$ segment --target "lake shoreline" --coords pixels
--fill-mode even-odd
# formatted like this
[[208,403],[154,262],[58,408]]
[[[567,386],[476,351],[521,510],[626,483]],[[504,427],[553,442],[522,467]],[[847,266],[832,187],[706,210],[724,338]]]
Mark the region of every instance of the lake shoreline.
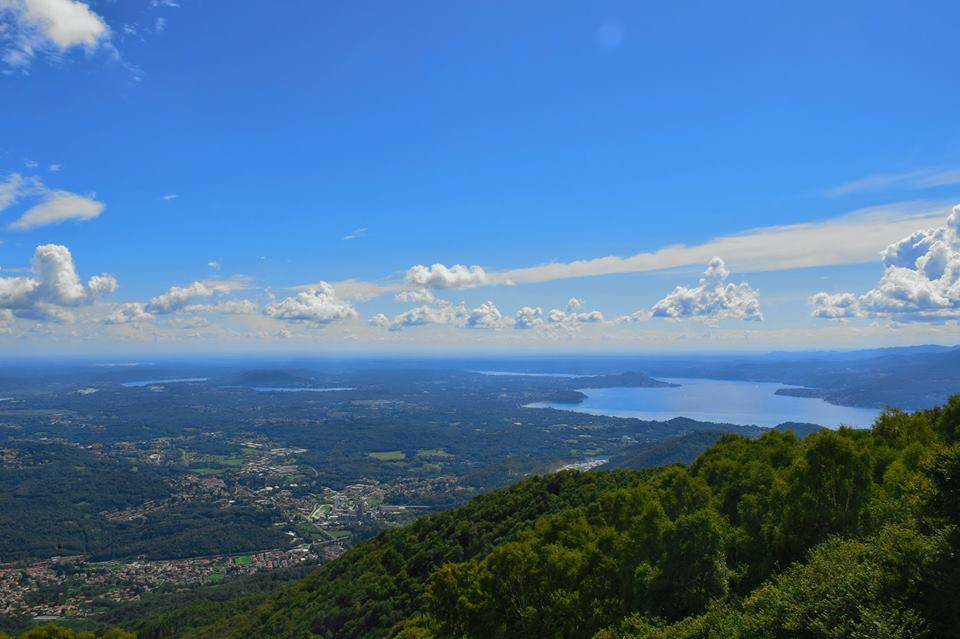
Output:
[[569,396],[562,399],[526,404],[526,408],[547,408],[585,414],[663,422],[679,417],[705,422],[773,428],[783,423],[796,422],[815,424],[829,428],[845,425],[857,428],[868,428],[881,411],[873,407],[846,406],[835,404],[806,391],[803,387],[792,387],[777,383],[693,378],[669,378],[662,380],[672,385],[652,388],[617,387],[576,389],[577,397]]

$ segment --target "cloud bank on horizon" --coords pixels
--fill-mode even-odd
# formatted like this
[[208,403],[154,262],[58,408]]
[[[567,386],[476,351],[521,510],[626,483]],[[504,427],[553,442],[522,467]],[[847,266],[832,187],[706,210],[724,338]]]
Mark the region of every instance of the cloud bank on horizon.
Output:
[[[693,320],[716,327],[720,321],[762,322],[761,293],[747,282],[732,283],[725,259],[713,255],[696,285],[679,284],[650,306],[608,319],[600,309],[585,309],[583,300],[573,296],[561,309],[526,304],[507,314],[491,299],[474,306],[437,296],[493,285],[503,279],[479,266],[416,265],[407,270],[403,284],[394,296],[395,303],[415,305],[393,315],[380,312],[362,318],[354,303],[340,295],[335,284],[323,281],[292,295],[277,299],[245,278],[197,280],[185,285],[175,285],[145,301],[106,302],[100,299],[119,290],[119,283],[112,274],[93,275],[83,285],[67,246],[52,244],[37,246],[28,276],[0,277],[0,311],[5,333],[16,320],[76,322],[75,308],[98,307],[101,311],[96,322],[106,328],[160,326],[167,315],[166,326],[195,330],[211,326],[208,317],[245,317],[315,331],[338,323],[359,324],[396,333],[418,327],[439,326],[472,331],[500,331],[505,329],[547,335],[573,335],[585,328],[612,329],[629,324]],[[861,294],[820,292],[810,297],[811,313],[816,318],[847,320],[875,317],[913,322],[940,322],[960,317],[960,204],[942,225],[914,231],[879,251],[885,271],[877,286]],[[751,246],[756,238],[799,231],[762,228],[739,237]],[[904,225],[901,219],[878,218],[875,214],[855,219],[889,219],[890,227],[878,233],[885,236]],[[274,332],[259,331],[255,335],[290,335],[288,329],[274,327]],[[929,219],[929,213],[907,215],[909,222]],[[826,222],[819,227],[833,229],[848,223]],[[0,196],[13,202],[18,196],[0,191]],[[378,295],[397,288],[386,285],[377,289]],[[809,227],[803,225],[800,236],[809,239]],[[251,294],[269,298],[261,303],[249,298]],[[716,246],[729,240],[715,240],[703,246]],[[701,247],[690,247],[688,254],[699,254]],[[783,269],[772,263],[767,266],[773,271]]]

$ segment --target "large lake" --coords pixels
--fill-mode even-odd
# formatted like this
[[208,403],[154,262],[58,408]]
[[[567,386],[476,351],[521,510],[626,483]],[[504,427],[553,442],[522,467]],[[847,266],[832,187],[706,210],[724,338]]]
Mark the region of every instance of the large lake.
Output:
[[677,417],[685,417],[702,421],[771,427],[787,421],[812,423],[832,428],[842,424],[854,427],[869,427],[880,411],[876,409],[837,406],[816,398],[802,398],[776,395],[775,390],[786,387],[782,384],[684,378],[666,380],[681,386],[666,388],[625,388],[579,389],[589,397],[580,404],[542,403],[531,404],[530,407],[545,407],[591,414],[664,421]]

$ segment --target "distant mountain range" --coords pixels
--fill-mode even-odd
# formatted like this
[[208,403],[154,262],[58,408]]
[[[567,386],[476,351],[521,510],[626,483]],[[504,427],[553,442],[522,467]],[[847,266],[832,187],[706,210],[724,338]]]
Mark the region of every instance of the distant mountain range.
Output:
[[960,390],[960,348],[919,347],[906,349],[884,349],[867,353],[850,353],[839,356],[830,352],[818,357],[749,360],[729,363],[666,363],[648,368],[651,374],[665,376],[685,376],[777,382],[804,387],[796,389],[780,389],[779,394],[808,397],[818,397],[835,404],[881,408],[894,407],[911,410],[931,407],[942,403],[952,394]]
[[887,356],[941,353],[957,349],[958,345],[950,346],[928,344],[922,345],[855,350],[800,351],[774,351],[762,356],[767,359],[784,359],[794,361],[805,359],[842,361],[861,360]]

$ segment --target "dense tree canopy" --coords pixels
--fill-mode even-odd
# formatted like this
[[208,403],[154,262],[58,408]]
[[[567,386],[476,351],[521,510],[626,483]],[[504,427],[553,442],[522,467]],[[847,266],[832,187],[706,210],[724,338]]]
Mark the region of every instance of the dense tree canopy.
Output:
[[590,504],[541,518],[511,541],[482,557],[441,567],[431,577],[420,616],[397,629],[404,637],[691,637],[886,637],[957,636],[960,620],[947,600],[960,591],[957,552],[960,548],[960,444],[953,443],[960,418],[960,399],[956,398],[944,409],[911,414],[891,410],[883,414],[872,431],[844,430],[816,432],[805,440],[774,431],[754,441],[727,435],[690,466],[665,468],[644,482],[611,491]]

